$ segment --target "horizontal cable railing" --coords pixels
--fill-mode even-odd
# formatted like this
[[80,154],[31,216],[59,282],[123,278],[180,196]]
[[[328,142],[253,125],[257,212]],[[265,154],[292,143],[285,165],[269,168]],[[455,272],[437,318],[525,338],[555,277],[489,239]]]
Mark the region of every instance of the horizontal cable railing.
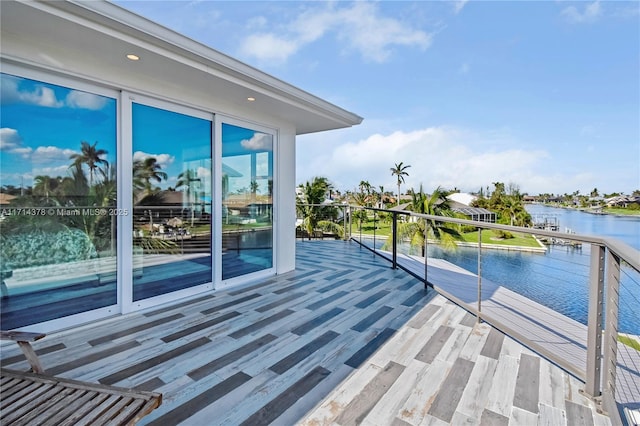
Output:
[[[306,228],[325,239],[331,222],[341,227],[339,238],[349,238],[392,262],[392,267],[404,269],[464,308],[557,364],[584,382],[584,393],[593,398],[614,419],[620,420],[616,403],[625,410],[639,409],[640,400],[640,251],[612,238],[519,227],[401,211],[342,205],[322,206],[311,224],[305,219],[303,208],[298,209],[299,234]],[[474,236],[448,245],[434,236],[434,227]]]

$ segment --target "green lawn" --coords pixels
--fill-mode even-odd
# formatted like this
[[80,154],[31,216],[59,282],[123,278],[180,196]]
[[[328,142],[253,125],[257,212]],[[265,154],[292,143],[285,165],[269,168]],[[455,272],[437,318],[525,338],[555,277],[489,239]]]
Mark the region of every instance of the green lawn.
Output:
[[[503,239],[499,238],[497,234],[491,230],[484,230],[482,233],[482,244],[495,244],[509,246],[537,247],[541,246],[531,234],[512,234],[514,238]],[[477,243],[478,241],[478,231],[463,234],[463,237],[466,242]]]
[[[391,223],[387,223],[379,221],[373,222],[375,221],[371,220],[362,223],[362,228],[361,230],[362,234],[371,235],[376,235],[387,236],[391,235]],[[357,221],[353,221],[351,228],[351,234],[356,235],[360,233],[359,225]]]
[[609,214],[619,215],[636,216],[640,216],[640,209],[618,208],[606,208],[602,211]]
[[619,335],[618,338],[619,341],[627,346],[628,346],[638,351],[640,351],[640,342],[637,340],[627,336],[623,335]]
[[[514,238],[504,239],[500,239],[494,231],[485,229],[482,233],[482,244],[493,244],[509,246],[540,247],[540,246],[533,236],[529,234],[513,234]],[[375,236],[387,236],[391,235],[391,223],[377,221],[374,227],[373,219],[362,224],[362,234],[373,235],[375,230]],[[478,243],[478,231],[461,234],[465,242]],[[352,223],[351,235],[358,235],[360,230],[356,221]]]
[[254,229],[262,228],[271,226],[271,224],[266,222],[257,222],[244,224],[239,223],[233,224],[223,224],[223,231],[238,231]]

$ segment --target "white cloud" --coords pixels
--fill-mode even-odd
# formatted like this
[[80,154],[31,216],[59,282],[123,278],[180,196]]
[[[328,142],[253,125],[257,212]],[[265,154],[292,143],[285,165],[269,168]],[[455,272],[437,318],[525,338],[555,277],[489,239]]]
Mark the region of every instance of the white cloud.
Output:
[[503,136],[497,140],[491,134],[481,135],[449,127],[432,127],[413,131],[397,131],[387,135],[375,134],[359,141],[339,145],[325,155],[316,155],[311,158],[304,158],[304,143],[298,144],[298,164],[305,164],[298,169],[297,183],[301,183],[317,176],[327,176],[339,190],[354,190],[361,180],[366,180],[376,187],[382,185],[388,190],[396,189],[396,180],[389,170],[399,161],[411,166],[402,189],[417,188],[423,183],[425,191],[430,191],[439,186],[450,189],[456,187],[465,191],[476,191],[497,181],[518,184],[524,192],[535,193],[544,192],[550,188],[558,188],[558,182],[566,182],[575,187],[576,176],[561,176],[556,172],[551,173],[542,169],[549,154],[540,149],[530,150],[510,147],[523,145],[515,140],[505,146]]
[[71,149],[62,149],[58,147],[52,146],[38,146],[31,154],[31,160],[35,163],[43,163],[60,160],[66,160],[70,159],[71,155],[76,154],[78,152]]
[[36,86],[30,91],[19,88],[22,80],[22,79],[12,76],[3,75],[1,80],[2,96],[3,102],[8,103],[20,103],[52,108],[60,108],[67,106],[72,108],[96,110],[103,108],[107,101],[107,98],[82,91],[70,90],[64,100],[59,100],[56,95],[55,91],[51,88],[43,85]]
[[58,108],[62,107],[64,103],[56,98],[55,92],[51,88],[45,87],[38,87],[32,92],[20,92],[20,98],[23,102],[45,107]]
[[41,106],[58,108],[63,106],[64,102],[57,100],[55,93],[51,88],[42,86],[35,87],[32,91],[20,90],[19,86],[21,79],[16,77],[3,75],[1,80],[2,84],[2,94],[3,102],[10,103],[23,103],[37,105]]
[[22,142],[22,139],[17,130],[12,128],[0,128],[0,151],[11,151],[21,146]]
[[22,156],[22,157],[26,159],[30,157],[33,151],[34,150],[30,147],[25,147],[21,148],[15,148],[11,150],[11,153],[18,154]]
[[73,90],[66,97],[65,101],[66,105],[72,108],[95,110],[99,110],[103,108],[107,102],[107,98],[89,93]]
[[22,146],[23,142],[18,130],[10,128],[2,128],[0,131],[0,150],[8,153],[21,155],[24,159],[29,158],[33,150],[29,147]]
[[457,14],[461,12],[464,7],[468,2],[468,0],[454,0],[454,13]]
[[289,40],[270,33],[258,33],[246,37],[242,43],[240,50],[242,55],[254,57],[261,61],[280,63],[284,62],[300,48],[299,43],[294,40]]
[[426,50],[431,44],[431,35],[421,30],[410,28],[408,24],[397,19],[381,16],[375,3],[357,2],[345,8],[340,4],[330,3],[324,6],[304,11],[293,21],[285,25],[280,32],[264,32],[249,34],[242,43],[240,50],[241,55],[254,57],[261,61],[281,63],[305,46],[331,33],[342,43],[345,51],[358,51],[365,59],[383,63],[389,58],[393,46],[411,46]]
[[35,168],[33,171],[33,176],[38,176],[42,175],[51,176],[63,176],[68,174],[69,168],[68,164],[55,167]]
[[175,157],[169,154],[151,154],[140,151],[136,151],[133,155],[133,161],[142,161],[147,158],[151,157],[155,158],[157,163],[164,169],[171,165],[175,161]]
[[588,4],[580,11],[577,7],[573,6],[569,6],[565,8],[561,11],[561,15],[571,23],[587,23],[594,22],[602,13],[602,11],[599,0],[596,0],[595,2]]
[[261,133],[257,133],[249,139],[242,140],[241,143],[242,147],[249,150],[254,150],[256,151],[261,150],[272,150],[272,136],[267,134]]

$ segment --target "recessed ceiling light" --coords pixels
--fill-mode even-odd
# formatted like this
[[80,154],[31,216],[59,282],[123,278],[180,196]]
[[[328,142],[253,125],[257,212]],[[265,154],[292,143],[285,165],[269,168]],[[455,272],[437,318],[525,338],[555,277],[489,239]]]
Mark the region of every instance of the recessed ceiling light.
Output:
[[247,101],[252,102],[256,100],[254,97],[249,97],[248,96]]
[[134,61],[138,61],[140,58],[140,57],[134,54],[127,54],[126,57],[130,60]]

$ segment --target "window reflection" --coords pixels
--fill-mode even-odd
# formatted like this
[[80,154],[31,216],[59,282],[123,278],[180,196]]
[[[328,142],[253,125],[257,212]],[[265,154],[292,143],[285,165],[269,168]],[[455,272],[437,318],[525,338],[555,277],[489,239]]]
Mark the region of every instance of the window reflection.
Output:
[[116,100],[95,94],[1,73],[1,97],[2,113],[0,117],[1,138],[0,155],[0,237],[1,319],[3,329],[12,329],[117,304],[116,267],[116,217],[127,213],[116,208]]
[[273,135],[223,123],[222,128],[222,227],[223,231],[222,242],[223,253],[222,262],[222,278],[226,279],[273,267]]
[[133,103],[133,186],[134,204],[133,227],[133,264],[134,300],[139,300],[207,283],[212,282],[211,233],[211,121],[143,105]]

